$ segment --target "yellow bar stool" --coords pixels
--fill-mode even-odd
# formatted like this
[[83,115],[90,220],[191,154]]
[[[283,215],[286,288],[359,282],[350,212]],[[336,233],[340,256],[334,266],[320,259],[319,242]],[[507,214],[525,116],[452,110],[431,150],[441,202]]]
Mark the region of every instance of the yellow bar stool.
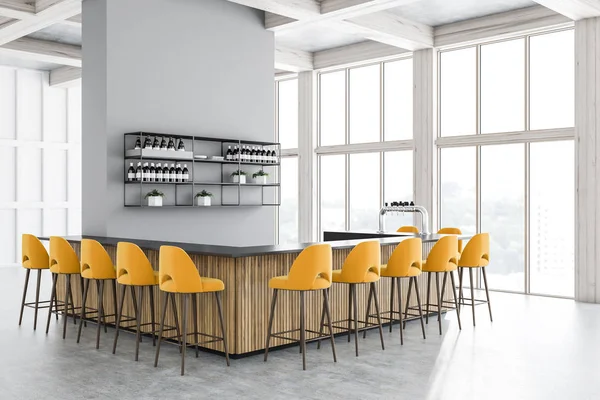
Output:
[[[379,330],[382,350],[385,349],[379,304],[375,282],[379,281],[380,277],[381,259],[381,250],[379,241],[375,240],[362,242],[355,246],[347,257],[341,269],[332,271],[332,282],[349,285],[348,295],[348,316],[347,320],[333,322],[333,328],[346,329],[335,325],[341,322],[347,322],[348,342],[350,342],[352,328],[351,326],[354,321],[355,349],[356,356],[358,356],[358,318],[357,295],[356,286],[360,284],[368,284],[370,288],[366,313],[367,317],[364,322],[364,333],[369,326],[378,326]],[[376,312],[373,316],[377,318],[377,324],[371,324],[369,321],[369,314],[373,298]],[[323,309],[321,320],[320,331],[322,335],[325,316],[325,309]]]
[[[467,244],[462,253],[458,264],[459,276],[459,301],[461,305],[467,305],[472,306],[473,326],[475,326],[475,310],[474,306],[478,304],[488,304],[490,319],[493,323],[492,313],[487,280],[486,269],[489,263],[490,245],[489,233],[481,233],[472,237]],[[486,296],[486,300],[475,299],[474,292],[473,270],[480,268],[482,272],[485,288]],[[469,271],[471,299],[465,299],[463,296],[462,284],[463,280],[463,272],[466,267]],[[465,303],[465,300],[470,300],[472,303]]]
[[[119,242],[117,245],[117,281],[121,287],[119,306],[113,350],[115,355],[121,324],[124,322],[136,321],[136,338],[135,361],[138,361],[139,349],[139,344],[141,340],[141,326],[151,325],[152,331],[153,346],[156,346],[156,334],[154,288],[158,286],[159,280],[159,272],[154,270],[150,262],[142,250],[136,244],[125,242]],[[123,307],[125,300],[126,290],[129,286],[130,290],[135,317],[123,320]],[[141,317],[143,313],[143,295],[145,287],[149,293],[149,302],[151,318],[151,323],[141,324]],[[136,287],[138,290],[138,295],[136,300]],[[175,309],[174,315],[177,316]],[[136,302],[139,298],[139,304]]]
[[[448,274],[450,274],[453,297],[458,320],[459,329],[461,329],[460,311],[458,307],[458,298],[456,292],[455,278],[453,273],[457,268],[457,257],[458,241],[457,236],[452,235],[443,237],[434,245],[429,254],[426,261],[423,261],[422,267],[422,271],[428,273],[426,307],[426,323],[428,323],[429,312],[431,303],[430,299],[431,281],[432,274],[435,274],[436,293],[436,302],[440,336],[442,333],[442,325],[441,316],[443,303],[444,287]],[[440,290],[439,274],[443,274],[444,282]]]
[[[52,236],[50,239],[50,272],[54,275],[50,305],[47,321],[46,334],[48,334],[50,321],[52,312],[52,306],[56,298],[56,288],[58,280],[61,275],[65,276],[66,284],[64,307],[63,338],[65,340],[69,303],[71,306],[74,323],[76,323],[76,317],[71,286],[71,275],[80,275],[80,265],[78,257],[71,245],[63,237]],[[58,311],[57,305],[55,311]]]
[[[48,253],[43,245],[36,236],[28,234],[22,234],[22,265],[26,270],[26,274],[21,306],[19,320],[19,327],[22,322],[24,307],[34,308],[34,324],[33,329],[36,330],[37,324],[38,308],[50,308],[49,301],[39,301],[42,270],[49,270],[49,257]],[[34,302],[26,302],[26,297],[31,270],[37,270],[37,282],[35,300]],[[40,304],[49,304],[44,306],[40,306]]]
[[418,228],[414,226],[402,226],[396,231],[399,233],[411,233],[418,234],[419,232]]
[[[81,275],[84,280],[84,291],[82,299],[81,316],[81,321],[85,320],[87,316],[90,312],[86,312],[86,306],[90,282],[95,280],[97,289],[97,311],[92,311],[92,313],[97,313],[96,349],[99,349],[101,322],[103,322],[105,333],[107,332],[106,317],[116,317],[116,311],[114,314],[106,315],[104,305],[104,290],[105,282],[109,281],[112,285],[114,310],[117,311],[116,276],[115,268],[109,255],[101,244],[95,240],[87,239],[83,239],[81,243]],[[82,330],[82,325],[80,322],[77,339],[79,344]]]
[[[330,288],[332,279],[332,250],[330,244],[315,244],[304,249],[293,262],[288,275],[275,277],[269,280],[269,286],[273,291],[265,350],[264,362],[267,361],[271,336],[281,339],[299,343],[302,356],[303,370],[306,370],[306,332],[318,335],[314,340],[319,340],[322,333],[305,329],[305,293],[313,291],[323,291],[323,306],[328,320],[329,334],[332,346],[333,362],[337,362],[335,343],[333,335],[328,289]],[[288,291],[297,291],[300,295],[300,341],[282,335],[295,332],[299,329],[272,333],[274,315],[279,290]]]
[[[462,235],[462,233],[461,229],[453,227],[446,227],[438,230],[437,234],[445,234]],[[463,249],[463,240],[458,240],[458,249],[459,257]]]
[[[398,309],[397,313],[400,324],[400,336],[401,346],[403,343],[403,332],[408,316],[409,305],[411,294],[413,284],[414,284],[418,315],[421,323],[423,338],[426,338],[420,294],[417,279],[421,275],[422,255],[422,242],[420,238],[412,238],[400,242],[393,252],[387,264],[381,266],[381,278],[391,278],[390,314],[390,318],[382,317],[390,321],[390,333],[392,330],[392,326],[395,320],[394,299],[395,286],[398,287],[397,295]],[[404,315],[404,322],[402,316],[402,287],[401,280],[409,278],[409,285]]]
[[[227,366],[230,366],[227,339],[227,335],[224,322],[221,299],[221,294],[225,289],[223,281],[213,278],[201,277],[196,266],[186,252],[181,248],[170,246],[161,246],[159,257],[159,286],[164,298],[161,310],[161,320],[154,367],[157,367],[165,323],[166,312],[170,296],[176,316],[175,299],[175,294],[183,294],[183,304],[181,340],[181,375],[184,375],[186,349],[187,345],[196,345],[196,357],[198,357],[198,345],[219,341],[223,342]],[[221,337],[198,332],[197,295],[203,293],[214,293],[217,305],[222,335]],[[187,333],[187,324],[190,295],[192,300],[194,332]],[[187,343],[187,335],[194,335],[195,343]],[[211,339],[207,341],[199,342],[198,335]]]

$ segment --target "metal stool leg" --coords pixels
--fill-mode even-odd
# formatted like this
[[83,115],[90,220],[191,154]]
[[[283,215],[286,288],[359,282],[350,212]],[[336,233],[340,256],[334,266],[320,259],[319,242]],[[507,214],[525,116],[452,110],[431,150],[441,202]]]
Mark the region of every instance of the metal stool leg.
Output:
[[116,352],[117,343],[119,335],[120,328],[120,324],[122,319],[122,313],[125,297],[126,291],[126,287],[125,285],[121,285],[121,293],[118,313],[116,325],[116,329],[114,342],[113,347],[113,354],[117,353]]
[[371,307],[372,300],[373,294],[373,284],[370,284],[368,299],[367,306],[365,314],[365,321],[364,326],[365,328],[363,332],[363,339],[366,338],[367,327],[369,322],[369,315]]
[[330,310],[329,297],[328,289],[324,289],[323,291],[324,301],[327,319],[329,328],[332,351],[334,362],[337,362],[335,343],[332,322]]
[[37,320],[39,304],[39,299],[41,280],[41,274],[42,270],[38,269],[37,279],[36,294],[35,302],[34,321],[34,326],[33,328],[35,332],[37,325]]
[[98,322],[96,336],[96,349],[99,349],[100,334],[101,324],[101,316],[104,321],[105,329],[106,327],[106,323],[104,313],[103,300],[104,284],[104,280],[100,280],[99,282],[98,297]]
[[401,282],[400,278],[395,278],[393,279],[397,279],[397,284],[398,288],[397,293],[397,298],[399,310],[398,315],[399,315],[400,329],[400,337],[401,345],[403,345],[403,331],[402,326],[403,322],[402,313],[402,289]]
[[379,329],[382,350],[385,350],[382,325],[380,312],[378,296],[377,297],[376,287],[374,282],[371,283],[371,288],[370,292],[371,292],[374,299],[375,307]]
[[227,335],[225,327],[223,314],[221,300],[221,292],[215,292],[215,294],[218,310],[221,327],[222,334],[223,338],[223,343],[225,354],[226,359],[226,363],[229,368],[230,365],[228,348],[227,339]]
[[[71,283],[67,292],[67,293],[70,299],[71,309],[72,312],[74,325],[76,325],[76,315],[74,305],[74,300],[72,292],[72,288]],[[67,278],[69,282],[70,283],[71,279],[71,275],[67,275]]]
[[53,283],[52,284],[52,289],[49,306],[49,307],[46,330],[46,334],[48,334],[49,330],[49,326],[53,308],[53,304],[54,306],[54,310],[57,316],[58,316],[58,308],[56,304],[56,287],[58,276],[57,274],[52,274]]
[[139,344],[141,340],[141,319],[143,307],[143,288],[141,285],[138,290],[139,292],[139,304],[136,311],[136,342],[135,357],[135,361],[138,361],[139,351]]
[[66,276],[65,274],[66,284],[65,298],[64,311],[63,334],[63,339],[67,338],[66,337],[66,331],[68,315],[69,298],[70,288],[70,275],[67,274]]
[[199,352],[198,345],[199,340],[198,335],[198,305],[197,303],[198,299],[198,295],[196,294],[192,294],[192,312],[193,316],[192,316],[194,325],[194,329],[195,351],[195,355],[197,359],[198,357],[198,350]]
[[[443,275],[443,279],[442,284],[440,297],[442,306],[443,308],[443,301],[445,293],[446,286],[447,280],[448,272],[444,272]],[[438,315],[438,320],[442,319],[441,318],[441,312],[439,312]]]
[[422,329],[423,338],[426,339],[425,327],[424,324],[422,308],[419,290],[417,279],[418,278],[414,277],[410,279],[414,279],[415,292],[417,300],[418,307],[420,319],[420,321]]
[[155,313],[155,308],[154,291],[154,287],[152,286],[148,286],[151,315],[152,333],[153,346],[156,346],[156,332]]
[[476,326],[475,317],[475,309],[474,294],[473,275],[473,268],[469,268],[470,288],[472,306],[473,326]]
[[460,310],[458,305],[458,301],[455,283],[455,278],[453,272],[449,272],[451,280],[452,288],[452,292],[456,309],[457,316],[459,328],[459,330],[462,330],[460,314]]
[[166,311],[168,307],[169,292],[162,292],[163,300],[162,308],[161,313],[161,319],[159,331],[158,342],[156,348],[155,360],[154,367],[156,368],[158,364],[161,343],[162,341],[162,337],[164,329],[164,324],[166,315]]
[[79,343],[81,335],[81,333],[83,325],[81,322],[82,320],[83,322],[86,317],[86,309],[87,297],[89,288],[90,280],[86,278],[84,285],[84,292],[82,298],[81,313],[80,320],[80,324],[78,330],[77,343]]
[[404,316],[403,329],[405,329],[406,325],[406,320],[408,316],[408,312],[410,300],[411,292],[413,281],[410,277],[409,279],[409,285],[405,307]]
[[[171,298],[171,302],[176,328],[177,335],[180,339],[181,338],[181,333],[178,315],[177,310],[175,295],[176,294],[172,293],[170,294]],[[181,341],[182,340],[179,340],[180,347],[179,351],[182,352]]]
[[354,323],[355,345],[355,351],[357,358],[358,356],[358,317],[357,296],[357,286],[358,285],[354,284],[353,295],[353,315]]
[[300,345],[302,356],[303,370],[306,370],[306,359],[305,324],[305,292],[300,290]]
[[428,274],[427,281],[426,300],[426,306],[425,323],[428,324],[428,320],[430,309],[430,293],[432,273],[428,271],[427,276]]
[[22,321],[23,313],[25,305],[26,299],[26,295],[28,287],[28,283],[30,275],[31,270],[30,269],[26,269],[26,274],[24,287],[22,299],[19,321],[19,326],[21,325]]
[[459,267],[458,269],[459,279],[459,304],[461,307],[464,300],[463,293],[463,273],[464,269],[463,267]]
[[[323,302],[321,317],[319,328],[319,336],[321,336],[323,335],[325,316],[326,311],[325,308],[325,302]],[[321,340],[320,338],[317,342],[317,349],[320,349],[321,347]],[[323,289],[326,290],[328,289]]]
[[440,273],[436,272],[435,280],[436,286],[436,290],[438,310],[438,318],[439,332],[441,336],[442,334],[442,321],[440,315],[441,317],[441,295],[439,278],[439,274]]
[[347,340],[349,344],[351,340],[351,332],[352,312],[352,297],[354,288],[354,284],[350,284],[349,286],[348,295],[348,320],[347,325],[348,323],[347,332]]
[[183,304],[182,321],[181,352],[181,375],[184,376],[185,360],[186,351],[187,343],[187,328],[188,312],[189,294],[183,294]]
[[493,322],[491,306],[489,294],[487,279],[486,271],[486,267],[482,267],[482,272],[484,280],[485,289],[487,301],[489,312],[490,317],[490,321]]
[[392,332],[392,328],[394,321],[394,297],[396,280],[395,278],[391,278],[390,307],[390,321],[389,330],[390,334]]
[[276,303],[278,291],[278,289],[274,289],[273,295],[271,303],[270,318],[269,316],[268,330],[265,349],[265,354],[264,359],[265,363],[267,361],[270,341],[271,333],[272,333],[272,329],[274,314]]

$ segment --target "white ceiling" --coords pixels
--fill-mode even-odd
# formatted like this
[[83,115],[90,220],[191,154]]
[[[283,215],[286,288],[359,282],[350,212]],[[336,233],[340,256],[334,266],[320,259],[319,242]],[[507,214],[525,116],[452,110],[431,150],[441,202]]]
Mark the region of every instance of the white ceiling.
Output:
[[431,26],[437,26],[461,21],[493,14],[538,5],[533,0],[420,0],[397,8],[391,9],[388,11],[410,20]]
[[27,36],[29,37],[42,40],[46,40],[66,44],[81,46],[82,42],[82,31],[81,27],[64,24],[55,24],[31,34]]
[[61,67],[62,65],[37,61],[21,57],[17,57],[0,54],[0,65],[22,68],[40,70],[47,71]]
[[364,38],[359,36],[340,32],[321,26],[317,23],[313,23],[295,29],[291,29],[277,34],[276,39],[277,44],[284,47],[306,51],[310,52],[314,52],[361,42],[365,40]]

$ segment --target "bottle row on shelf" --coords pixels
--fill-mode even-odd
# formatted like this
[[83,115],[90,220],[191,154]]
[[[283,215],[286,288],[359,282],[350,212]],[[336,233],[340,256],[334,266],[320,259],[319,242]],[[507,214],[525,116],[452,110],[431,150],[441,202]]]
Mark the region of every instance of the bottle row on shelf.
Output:
[[258,146],[242,146],[241,149],[236,145],[232,151],[231,146],[229,146],[225,158],[228,161],[253,162],[257,163],[274,164],[279,163],[279,158],[274,150],[265,149]]
[[135,143],[135,150],[142,149],[162,150],[169,151],[185,151],[185,145],[182,139],[180,139],[176,149],[175,146],[175,142],[173,138],[169,138],[168,143],[164,136],[159,143],[158,136],[153,139],[147,135],[142,146],[142,141],[141,137],[138,137]]
[[138,162],[136,169],[131,162],[127,173],[127,180],[130,182],[153,182],[176,183],[184,183],[190,181],[189,171],[186,163],[181,168],[181,164],[174,164],[173,162],[169,168],[168,163],[164,163],[164,168],[159,162],[155,167],[155,163],[144,163]]

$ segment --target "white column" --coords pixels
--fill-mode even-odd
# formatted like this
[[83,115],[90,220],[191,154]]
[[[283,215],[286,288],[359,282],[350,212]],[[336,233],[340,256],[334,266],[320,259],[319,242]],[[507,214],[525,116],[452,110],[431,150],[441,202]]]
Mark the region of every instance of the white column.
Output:
[[575,55],[576,59],[575,88],[576,174],[575,276],[575,300],[580,301],[598,303],[600,299],[600,288],[597,284],[597,278],[600,272],[600,166],[597,159],[600,154],[600,141],[598,137],[600,129],[600,62],[600,18],[591,18],[577,21],[575,25]]
[[437,129],[435,107],[437,96],[436,84],[437,62],[437,57],[435,49],[424,49],[413,52],[413,121],[414,149],[413,153],[414,161],[414,192],[415,204],[423,206],[428,210],[430,217],[429,231],[433,231],[437,224],[437,160],[435,142]]
[[312,242],[317,241],[317,199],[316,158],[315,149],[317,141],[316,135],[317,129],[317,73],[312,71],[298,73],[298,164],[299,182],[298,186],[299,224],[299,242]]

